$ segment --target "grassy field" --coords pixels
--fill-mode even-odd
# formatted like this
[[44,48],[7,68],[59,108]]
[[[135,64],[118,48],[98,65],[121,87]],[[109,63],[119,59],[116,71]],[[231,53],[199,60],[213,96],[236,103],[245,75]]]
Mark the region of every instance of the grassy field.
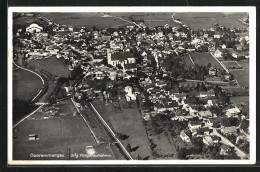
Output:
[[57,57],[52,57],[50,58],[45,59],[33,60],[28,62],[28,65],[36,68],[42,70],[46,71],[50,73],[55,76],[65,76],[65,77],[69,75],[70,73],[70,72],[67,66],[62,60],[55,58]]
[[117,108],[114,108],[112,104],[108,103],[106,107],[105,102],[99,101],[98,102],[94,102],[93,104],[98,111],[106,121],[112,127],[115,132],[119,132],[119,133],[128,135],[130,137],[123,141],[122,142],[126,147],[128,143],[131,145],[131,148],[138,146],[140,147],[137,150],[130,153],[135,160],[138,155],[140,155],[142,159],[148,156],[150,160],[152,158],[151,153],[151,151],[149,147],[149,143],[147,137],[142,119],[138,109],[134,108],[130,109],[122,109],[121,113]]
[[222,69],[223,69],[222,67],[209,52],[199,52],[195,53],[192,53],[191,56],[193,59],[194,63],[196,63],[200,65],[207,66],[209,62],[210,63],[211,63],[212,68],[213,67],[216,67]]
[[[243,68],[245,70],[237,70],[231,71],[231,72],[237,80],[240,86],[244,87],[248,87],[249,85],[249,63],[245,62],[238,62]],[[254,79],[256,78],[251,78]]]
[[182,22],[190,27],[195,30],[200,29],[209,29],[214,26],[213,25],[214,23],[218,23],[219,25],[223,25],[226,27],[232,28],[233,27],[239,28],[246,27],[238,20],[241,19],[242,19],[247,16],[247,13],[207,13],[209,12],[205,13],[197,12],[199,13],[192,12],[194,13],[176,13],[175,18],[179,18]]
[[40,91],[42,87],[42,83],[40,78],[36,75],[28,71],[21,69],[17,69],[13,71],[13,97],[14,99],[23,100],[29,100],[36,96],[39,91]]
[[236,61],[222,61],[222,62],[226,67],[227,69],[238,68],[240,67]]
[[190,55],[186,55],[184,56],[183,57],[183,58],[185,62],[186,65],[189,66],[193,67],[194,65],[191,60],[189,56]]
[[249,96],[239,96],[235,97],[231,97],[230,99],[230,103],[231,102],[235,104],[244,104],[244,107],[242,108],[242,112],[244,112],[248,114],[249,114]]
[[126,22],[119,19],[116,19],[112,17],[101,17],[104,15],[97,13],[61,13],[63,14],[57,13],[43,13],[43,15],[52,21],[56,22],[54,23],[64,24],[70,26],[81,27],[83,26],[87,28],[93,28],[94,25],[97,28],[101,28],[116,27],[126,25],[131,25],[131,24]]
[[[39,159],[68,160],[69,156],[68,151],[72,155],[86,154],[85,150],[86,146],[94,146],[97,155],[105,154],[106,157],[76,157],[71,156],[71,159],[77,159],[81,160],[86,159],[115,159],[115,158],[108,145],[104,144],[99,146],[95,141],[86,125],[80,116],[75,116],[68,118],[57,118],[41,120],[26,120],[15,128],[14,133],[13,156],[15,160],[35,160]],[[31,154],[61,154],[65,157],[57,158],[37,158],[31,157]],[[29,134],[38,134],[40,140],[32,141],[28,140]]]

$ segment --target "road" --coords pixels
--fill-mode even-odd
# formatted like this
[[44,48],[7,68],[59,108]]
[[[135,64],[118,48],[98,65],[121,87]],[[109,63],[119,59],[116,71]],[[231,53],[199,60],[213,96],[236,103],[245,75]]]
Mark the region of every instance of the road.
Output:
[[85,123],[89,129],[91,133],[94,138],[94,139],[99,146],[100,142],[91,128],[87,121],[84,117],[80,112],[79,108],[77,107],[75,102],[73,98],[71,98],[71,100],[77,111],[83,119]]
[[[32,112],[34,111],[22,119],[14,125],[13,125],[13,128],[14,128],[19,125],[19,124],[31,116],[38,111],[39,109],[41,109],[43,105],[44,106],[45,104],[43,104],[37,108],[37,109]],[[47,104],[47,103],[46,103]]]
[[236,146],[232,143],[226,138],[217,132],[215,128],[211,127],[208,128],[214,129],[213,130],[212,134],[217,136],[221,138],[222,142],[223,143],[230,146],[235,148],[237,156],[238,156],[242,159],[249,159],[248,155],[247,155]]
[[103,118],[91,103],[90,104],[90,105],[95,112],[96,114],[107,129],[111,134],[116,141],[119,145],[126,155],[130,160],[134,160],[133,159],[129,153],[118,138],[117,139],[116,135],[109,126]]

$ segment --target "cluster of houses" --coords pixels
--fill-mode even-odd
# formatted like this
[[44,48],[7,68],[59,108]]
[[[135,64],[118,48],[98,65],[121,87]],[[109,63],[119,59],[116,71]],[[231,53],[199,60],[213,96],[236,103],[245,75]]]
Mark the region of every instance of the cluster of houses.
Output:
[[[188,127],[187,131],[182,130],[179,137],[186,142],[190,142],[191,137],[203,137],[203,143],[207,146],[211,146],[221,143],[221,138],[213,134],[213,125],[219,118],[216,114],[212,112],[210,107],[220,105],[220,101],[216,98],[214,90],[202,91],[194,93],[184,93],[175,88],[169,89],[169,82],[161,78],[154,78],[154,70],[150,65],[154,58],[157,68],[162,69],[164,77],[169,75],[162,64],[164,56],[175,55],[183,55],[190,52],[199,51],[203,46],[207,46],[209,51],[214,51],[214,54],[217,58],[222,57],[222,49],[227,49],[224,45],[216,50],[214,41],[224,36],[219,32],[214,30],[204,31],[199,36],[192,33],[191,29],[185,25],[180,28],[158,27],[149,32],[144,31],[140,31],[140,28],[131,26],[119,29],[109,30],[110,29],[89,30],[85,28],[74,28],[61,25],[53,24],[53,31],[57,34],[51,36],[43,32],[43,28],[34,23],[26,28],[26,32],[33,34],[30,39],[20,38],[20,43],[26,48],[26,59],[30,60],[42,58],[48,58],[52,56],[66,60],[71,71],[79,66],[83,69],[83,73],[85,77],[89,77],[94,80],[101,80],[108,79],[116,83],[118,78],[126,79],[137,78],[139,86],[144,89],[145,94],[133,90],[132,86],[123,87],[126,101],[135,101],[140,95],[144,105],[148,100],[154,105],[150,107],[142,107],[141,111],[144,119],[149,121],[150,117],[159,114],[172,114],[171,120],[188,122]],[[101,92],[101,90],[94,90],[85,85],[80,85],[74,96],[78,99],[82,99],[84,93],[94,97],[95,93]],[[235,126],[221,127],[221,132],[225,135],[234,134],[238,131]],[[227,118],[238,116],[240,109],[235,107],[226,110],[225,114]],[[221,147],[221,154],[226,155],[232,148],[224,143]],[[136,70],[145,73],[147,77],[136,77]],[[215,68],[209,68],[209,74],[215,76],[217,71]],[[66,90],[70,95],[72,88],[67,87]],[[107,91],[103,93],[107,100],[109,94]],[[108,88],[113,88],[113,84],[107,83]],[[241,41],[248,40],[245,36]],[[201,104],[201,99],[207,103]],[[191,136],[185,132],[191,132]]]

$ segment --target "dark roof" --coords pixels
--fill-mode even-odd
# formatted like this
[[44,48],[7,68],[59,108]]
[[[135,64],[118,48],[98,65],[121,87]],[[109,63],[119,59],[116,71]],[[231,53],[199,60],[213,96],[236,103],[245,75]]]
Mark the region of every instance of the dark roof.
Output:
[[119,53],[117,54],[112,54],[111,56],[111,60],[116,60],[123,61],[128,59],[129,58],[135,58],[134,54],[130,53]]
[[177,109],[175,113],[176,116],[187,116],[188,115],[188,111],[187,111],[184,109]]
[[126,69],[130,69],[137,68],[135,63],[131,64],[125,64],[124,67]]
[[196,104],[196,102],[195,98],[188,98],[184,100],[185,104],[190,104],[188,105]]
[[99,56],[95,55],[94,54],[93,59],[103,59],[105,57],[103,56]]

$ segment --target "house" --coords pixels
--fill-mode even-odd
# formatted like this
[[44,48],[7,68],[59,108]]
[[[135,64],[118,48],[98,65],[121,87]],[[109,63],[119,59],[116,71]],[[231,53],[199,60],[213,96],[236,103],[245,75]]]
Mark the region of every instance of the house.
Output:
[[200,92],[199,97],[202,98],[206,98],[215,97],[215,92],[212,90],[208,91],[207,92],[205,91]]
[[223,127],[221,130],[221,132],[225,135],[230,135],[238,133],[237,132],[237,130],[235,126],[230,126],[232,127]]
[[206,106],[208,107],[213,106],[217,106],[219,104],[219,100],[215,99],[211,99],[213,100],[208,100]]
[[137,70],[137,67],[135,63],[131,63],[133,64],[123,64],[123,70],[125,71],[129,71],[133,72]]
[[209,69],[208,73],[209,71],[209,75],[214,76],[216,76],[217,72],[217,69],[212,67],[210,68]]
[[213,140],[211,136],[206,136],[204,137],[203,138],[203,143],[207,146],[213,146]]
[[190,121],[189,120],[188,126],[191,132],[193,132],[200,128],[201,128],[202,124],[202,120],[195,119]]
[[189,137],[185,132],[183,129],[180,133],[180,138],[185,142],[190,142],[191,141]]
[[31,25],[26,28],[26,32],[35,33],[43,32],[42,31],[43,29],[44,28],[35,23],[32,23]]
[[208,136],[203,137],[203,143],[207,146],[212,146],[221,142],[221,138],[215,135],[209,136],[211,135],[206,135]]
[[240,114],[240,110],[236,107],[229,109],[226,111],[226,116],[229,117],[237,116],[238,114],[239,112]]
[[100,56],[94,55],[93,58],[93,63],[98,63],[103,61],[104,57],[105,56]]
[[190,116],[188,111],[187,111],[184,109],[178,109],[175,111],[175,115],[172,119],[171,117],[171,120],[186,121],[193,118],[193,116]]
[[234,149],[235,148],[228,145],[224,144],[220,147],[220,154],[223,155],[227,155],[231,154]]
[[214,56],[218,58],[223,56],[221,55],[223,54],[222,51],[221,52],[218,48],[214,53]]
[[201,137],[206,135],[210,135],[211,132],[212,134],[213,130],[214,129],[210,129],[207,127],[203,127],[205,128],[200,128],[195,132],[197,137]]
[[213,116],[211,112],[208,110],[206,111],[200,111],[198,112],[198,116],[202,118],[209,118]]
[[132,87],[130,86],[126,86],[124,90],[126,93],[126,95],[125,96],[127,101],[135,101],[136,99],[136,95],[134,94],[133,93]]

